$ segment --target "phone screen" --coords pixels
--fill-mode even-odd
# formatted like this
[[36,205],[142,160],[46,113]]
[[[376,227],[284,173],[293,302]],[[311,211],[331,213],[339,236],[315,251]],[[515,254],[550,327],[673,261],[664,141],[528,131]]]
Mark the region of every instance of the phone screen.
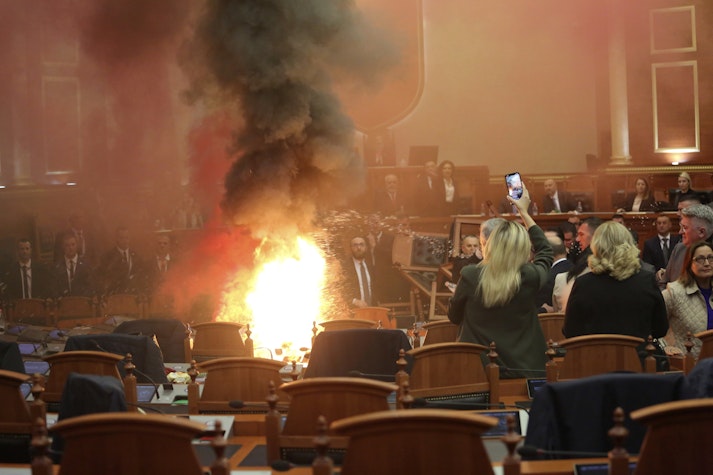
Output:
[[506,184],[508,191],[508,195],[517,200],[521,198],[523,191],[522,181],[519,172],[516,172],[505,175]]

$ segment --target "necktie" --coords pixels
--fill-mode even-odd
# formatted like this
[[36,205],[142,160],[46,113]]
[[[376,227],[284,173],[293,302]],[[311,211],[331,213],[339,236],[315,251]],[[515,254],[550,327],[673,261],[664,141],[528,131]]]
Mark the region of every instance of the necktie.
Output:
[[22,274],[23,294],[23,298],[31,298],[30,283],[29,279],[28,268],[25,264],[21,266],[22,270]]
[[363,260],[360,268],[362,287],[362,291],[364,300],[367,304],[371,305],[371,295],[370,288],[368,280],[366,266]]
[[85,255],[85,242],[83,238],[83,230],[82,232],[81,230],[76,232],[79,253],[80,257]]
[[662,243],[662,251],[664,259],[664,264],[667,264],[669,259],[670,254],[670,250],[668,244],[668,237],[665,237],[661,239]]
[[71,294],[72,288],[72,283],[75,273],[75,263],[73,260],[69,260],[67,264],[69,276],[68,283],[68,288]]

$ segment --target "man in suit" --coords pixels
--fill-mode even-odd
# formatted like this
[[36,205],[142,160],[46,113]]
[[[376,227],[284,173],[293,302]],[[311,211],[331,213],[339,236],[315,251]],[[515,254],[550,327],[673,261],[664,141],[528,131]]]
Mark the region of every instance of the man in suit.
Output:
[[424,170],[417,178],[414,190],[414,197],[417,202],[417,213],[422,216],[435,216],[440,214],[440,205],[445,201],[445,190],[442,177],[439,174],[439,170],[435,161],[430,160],[424,163]]
[[545,194],[543,201],[542,212],[548,213],[555,212],[564,212],[575,211],[577,207],[577,204],[571,194],[563,191],[559,191],[556,183],[553,179],[549,179],[544,182]]
[[106,252],[102,258],[99,268],[100,274],[103,280],[102,285],[102,292],[106,294],[125,293],[137,293],[145,287],[145,273],[143,267],[143,262],[135,251],[130,248],[130,236],[128,228],[121,226],[116,229],[115,238],[115,247]]
[[695,204],[681,209],[680,229],[681,241],[673,249],[663,276],[663,280],[670,282],[677,280],[683,269],[683,262],[685,258],[687,247],[698,241],[704,240],[713,244],[713,209],[706,205],[702,204]]
[[368,261],[368,248],[366,239],[361,236],[356,236],[351,239],[350,244],[350,249],[351,253],[344,265],[344,300],[353,307],[358,307],[360,308],[372,306],[377,300],[374,296],[374,291],[376,288],[374,280],[375,275]]
[[548,275],[548,279],[544,285],[539,291],[537,299],[539,303],[539,313],[553,312],[552,300],[552,296],[556,275],[568,272],[574,265],[571,261],[567,259],[567,251],[563,240],[553,231],[545,231],[549,243],[553,251],[554,260]]
[[55,262],[61,261],[64,255],[64,246],[63,239],[66,234],[73,234],[77,241],[77,253],[82,260],[93,266],[97,265],[97,246],[96,235],[88,230],[85,224],[84,215],[78,211],[74,211],[69,215],[68,220],[69,227],[62,232],[57,234],[55,241],[54,258]]
[[661,215],[656,218],[656,223],[657,235],[645,241],[643,250],[642,259],[646,262],[654,266],[656,270],[665,269],[668,263],[669,257],[671,252],[677,243],[681,241],[681,234],[671,234],[672,223],[669,217],[665,215]]
[[37,298],[42,299],[51,297],[51,277],[49,269],[41,263],[32,260],[32,244],[30,239],[22,238],[17,241],[17,260],[11,264],[4,276],[3,282],[6,284],[5,296],[13,300],[27,298]]
[[53,274],[53,294],[55,297],[70,296],[85,296],[89,297],[95,295],[95,288],[90,265],[78,255],[78,245],[76,237],[72,232],[64,235],[62,242],[64,251],[61,259],[55,263]]
[[173,271],[176,264],[176,256],[171,254],[171,239],[169,235],[164,233],[159,233],[156,238],[154,258],[147,263],[146,270],[147,290],[151,293],[158,289],[165,280],[168,274]]
[[407,216],[410,210],[404,193],[400,188],[398,175],[393,174],[387,174],[384,178],[385,188],[377,193],[374,200],[374,208],[375,212],[380,213],[384,216]]

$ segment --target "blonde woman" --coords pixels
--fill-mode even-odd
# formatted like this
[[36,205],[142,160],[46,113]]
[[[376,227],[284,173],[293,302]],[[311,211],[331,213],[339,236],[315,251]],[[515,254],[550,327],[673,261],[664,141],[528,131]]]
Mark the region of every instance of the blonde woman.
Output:
[[[527,210],[530,203],[529,193],[523,184],[523,196],[518,200],[506,197],[517,209],[525,226],[513,221],[502,220],[495,225],[483,248],[483,260],[478,266],[465,266],[461,272],[461,278],[451,299],[448,315],[450,322],[460,325],[459,341],[488,345],[495,341],[500,360],[502,378],[540,377],[544,373],[546,345],[537,314],[537,294],[548,278],[548,273],[553,261],[552,250],[542,230],[537,226]],[[534,259],[530,263],[530,251],[534,248]],[[483,362],[487,364],[487,357],[483,354]]]
[[620,334],[638,337],[645,339],[650,335],[656,338],[663,337],[668,329],[665,303],[652,272],[641,269],[639,251],[628,229],[619,223],[609,221],[599,226],[593,235],[591,243],[592,254],[589,258],[590,272],[576,278],[567,304],[563,332],[568,337],[590,334]]

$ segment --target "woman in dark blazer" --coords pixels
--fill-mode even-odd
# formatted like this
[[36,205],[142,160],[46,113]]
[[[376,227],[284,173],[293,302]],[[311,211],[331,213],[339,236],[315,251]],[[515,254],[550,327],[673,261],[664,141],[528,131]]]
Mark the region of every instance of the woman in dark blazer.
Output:
[[652,212],[657,211],[656,207],[656,203],[650,190],[649,185],[646,179],[640,177],[635,180],[635,192],[627,194],[625,202],[623,207],[618,209],[619,212]]

